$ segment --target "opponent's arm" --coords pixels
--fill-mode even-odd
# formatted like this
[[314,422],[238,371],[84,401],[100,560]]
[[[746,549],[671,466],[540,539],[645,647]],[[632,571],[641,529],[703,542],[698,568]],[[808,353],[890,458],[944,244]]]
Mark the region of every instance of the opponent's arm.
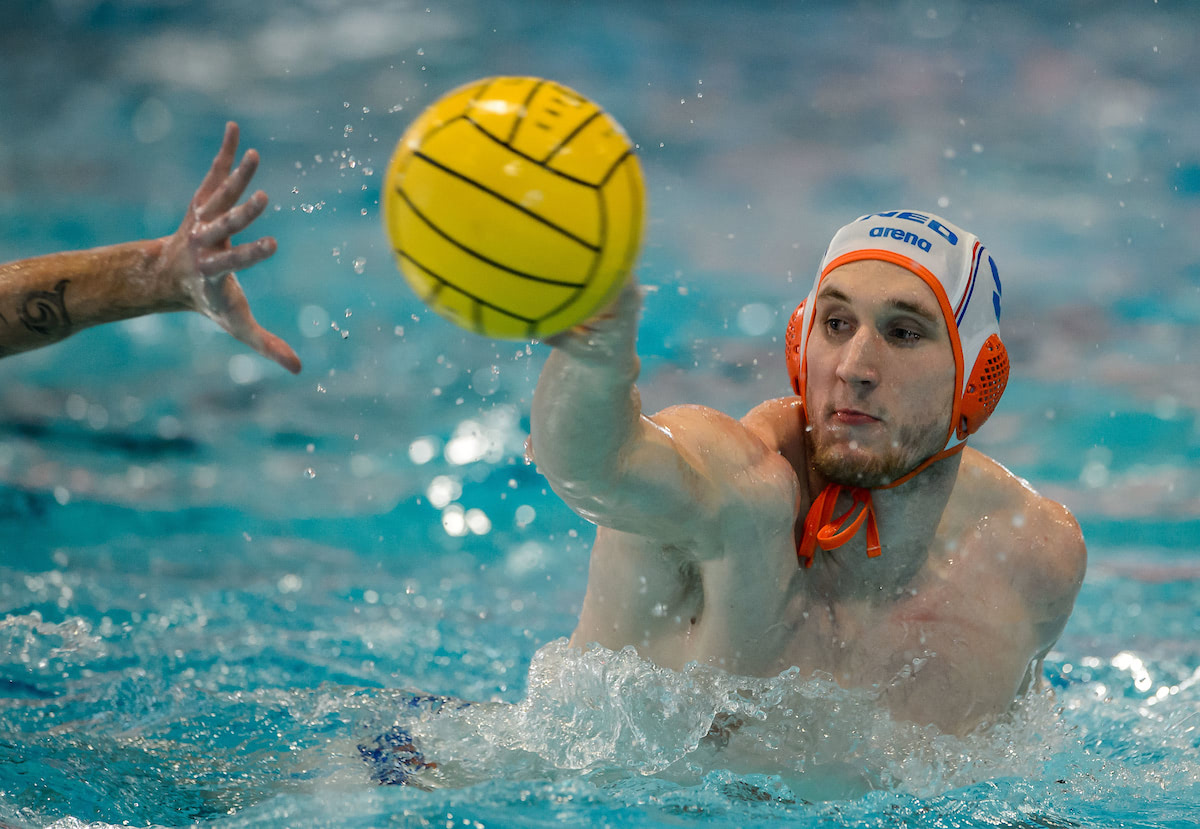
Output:
[[259,190],[242,204],[237,204],[256,170],[259,154],[250,149],[236,169],[232,169],[238,142],[238,126],[228,123],[221,149],[192,200],[180,227],[168,237],[37,257],[0,266],[0,357],[48,345],[90,326],[158,312],[193,310],[206,314],[241,341],[295,373],[301,369],[298,357],[284,341],[258,325],[233,271],[254,265],[275,253],[277,243],[270,236],[234,246],[230,238],[251,224],[265,209],[268,197]]
[[721,440],[727,433],[745,431],[732,419],[704,407],[679,407],[649,418],[643,415],[636,380],[639,369],[635,338],[641,293],[632,279],[611,307],[584,326],[547,340],[555,349],[546,362],[535,391],[531,415],[533,458],[557,494],[580,515],[602,526],[652,537],[666,543],[687,543],[704,531],[714,516],[722,482],[699,457],[702,446],[720,456],[727,450]]

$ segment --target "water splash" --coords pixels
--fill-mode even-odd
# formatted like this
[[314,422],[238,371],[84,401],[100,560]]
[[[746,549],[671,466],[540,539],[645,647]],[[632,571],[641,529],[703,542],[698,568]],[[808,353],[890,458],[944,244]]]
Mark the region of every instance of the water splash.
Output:
[[565,772],[614,773],[619,778],[652,776],[682,786],[714,786],[714,773],[769,780],[769,798],[818,800],[854,797],[875,789],[900,790],[924,797],[1001,776],[1035,776],[1070,736],[1051,697],[1038,694],[1021,701],[1009,719],[965,737],[946,736],[934,728],[891,719],[869,691],[841,689],[828,675],[802,676],[796,668],[770,678],[741,677],[695,663],[680,671],[665,670],[639,657],[634,649],[579,651],[560,639],[543,646],[530,665],[526,697],[514,704],[497,703],[428,708],[403,721],[428,760],[437,763],[437,771],[422,782],[432,787],[461,786],[493,778],[501,768],[505,776],[562,776]]
[[[101,637],[92,634],[92,626],[80,617],[69,618],[59,623],[46,622],[38,610],[25,614],[11,614],[0,620],[0,666],[7,674],[16,666],[39,673],[60,672],[68,666],[80,665],[105,656],[108,651]],[[46,580],[45,576],[29,576],[29,580]]]

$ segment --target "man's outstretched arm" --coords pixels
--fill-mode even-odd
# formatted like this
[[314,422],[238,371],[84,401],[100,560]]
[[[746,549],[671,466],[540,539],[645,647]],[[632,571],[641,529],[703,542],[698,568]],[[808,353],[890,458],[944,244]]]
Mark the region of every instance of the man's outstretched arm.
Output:
[[230,238],[247,227],[266,209],[267,195],[259,190],[241,204],[237,204],[258,167],[257,151],[249,149],[238,166],[233,168],[238,142],[238,127],[229,122],[220,151],[192,200],[179,228],[170,236],[79,251],[58,253],[0,265],[0,357],[49,345],[87,327],[153,313],[188,310],[204,313],[241,341],[293,372],[300,371],[300,359],[284,341],[256,323],[234,272],[264,261],[276,251],[276,242],[270,236],[234,246]]
[[635,340],[641,291],[633,279],[608,309],[584,325],[546,341],[556,348],[546,361],[536,389],[531,412],[532,457],[557,494],[577,513],[601,526],[645,536],[667,544],[698,550],[697,539],[713,532],[732,475],[749,464],[755,441],[736,420],[701,406],[672,407],[651,417],[643,416],[636,381],[639,369]]

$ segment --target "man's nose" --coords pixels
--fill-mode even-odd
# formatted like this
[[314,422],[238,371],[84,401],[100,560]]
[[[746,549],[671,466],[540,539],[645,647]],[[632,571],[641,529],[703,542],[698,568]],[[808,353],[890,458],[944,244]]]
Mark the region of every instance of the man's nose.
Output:
[[837,375],[840,380],[854,386],[876,386],[879,380],[878,367],[879,348],[882,344],[875,331],[864,325],[854,332],[853,336],[844,344],[837,367]]

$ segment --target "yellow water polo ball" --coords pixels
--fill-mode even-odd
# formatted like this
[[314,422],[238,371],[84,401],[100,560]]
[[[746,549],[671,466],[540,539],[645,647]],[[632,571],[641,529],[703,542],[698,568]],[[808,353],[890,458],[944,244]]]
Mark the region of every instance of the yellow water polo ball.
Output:
[[447,94],[424,111],[402,136],[390,160],[383,191],[383,218],[401,271],[418,296],[437,313],[468,329],[497,339],[546,338],[580,323],[597,313],[618,293],[636,259],[642,238],[645,195],[641,169],[630,141],[618,123],[591,101],[559,83],[532,77],[492,77],[468,84]]

